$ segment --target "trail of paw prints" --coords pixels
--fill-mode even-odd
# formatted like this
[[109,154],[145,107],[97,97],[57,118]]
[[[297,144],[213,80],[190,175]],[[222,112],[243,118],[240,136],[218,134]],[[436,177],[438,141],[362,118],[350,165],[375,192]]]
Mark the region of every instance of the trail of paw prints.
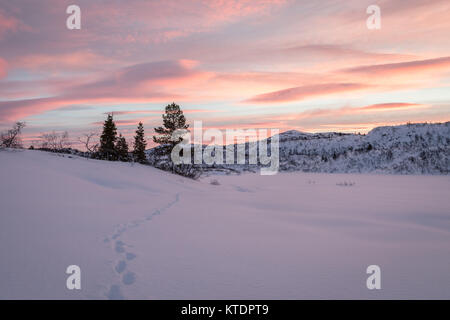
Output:
[[155,217],[175,204],[179,201],[179,192],[173,201],[170,202],[161,208],[155,210],[151,213],[147,215],[143,219],[135,220],[129,223],[118,225],[114,234],[110,237],[106,237],[104,241],[106,243],[111,243],[115,253],[120,256],[119,260],[114,264],[114,271],[120,279],[120,284],[115,284],[111,285],[107,294],[106,297],[111,300],[121,300],[126,299],[122,291],[122,285],[128,286],[134,284],[137,278],[136,274],[128,269],[128,264],[126,263],[139,257],[134,253],[128,250],[129,246],[119,238],[128,230],[137,227],[144,223],[150,221]]
[[133,260],[138,256],[134,253],[130,252],[125,248],[129,247],[121,240],[116,240],[114,243],[114,251],[119,255],[124,257],[117,261],[114,266],[114,271],[120,279],[120,284],[111,285],[109,291],[106,295],[108,299],[115,300],[119,300],[126,299],[122,291],[122,285],[131,285],[135,282],[137,277],[135,273],[129,270],[127,262]]

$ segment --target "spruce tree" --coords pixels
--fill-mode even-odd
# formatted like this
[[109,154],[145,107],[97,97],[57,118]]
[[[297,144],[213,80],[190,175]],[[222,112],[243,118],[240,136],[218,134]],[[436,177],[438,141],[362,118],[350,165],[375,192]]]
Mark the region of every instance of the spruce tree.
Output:
[[134,149],[133,153],[135,161],[139,162],[140,163],[146,163],[147,161],[146,155],[145,153],[146,143],[144,134],[144,130],[142,122],[139,122],[138,129],[137,127],[134,144]]
[[118,159],[120,161],[129,162],[128,145],[125,138],[120,134],[117,141],[116,148]]
[[174,140],[171,135],[177,130],[185,130],[189,127],[186,123],[186,120],[182,110],[181,110],[179,105],[173,103],[165,106],[165,114],[163,114],[163,127],[158,127],[154,129],[158,135],[153,137],[153,141],[159,144],[164,145],[169,145],[171,150],[173,146],[179,143],[183,139],[181,138]]
[[99,154],[102,159],[113,160],[117,160],[117,154],[115,146],[115,143],[117,139],[117,129],[113,120],[113,114],[108,114],[107,118],[104,123],[103,130],[100,140]]

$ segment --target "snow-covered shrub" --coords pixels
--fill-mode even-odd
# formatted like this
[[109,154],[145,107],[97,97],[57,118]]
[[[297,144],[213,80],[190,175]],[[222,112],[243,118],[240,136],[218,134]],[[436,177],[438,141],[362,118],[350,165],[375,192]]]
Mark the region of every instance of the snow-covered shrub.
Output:
[[211,186],[212,185],[217,185],[215,186],[220,185],[220,182],[216,179],[214,179],[210,181]]
[[336,183],[337,186],[342,186],[347,187],[356,185],[355,184],[355,182],[349,182],[346,181],[342,182]]
[[172,172],[179,175],[196,180],[200,177],[202,172],[200,167],[196,166],[197,165],[185,164],[181,164],[177,165],[173,165],[172,168]]

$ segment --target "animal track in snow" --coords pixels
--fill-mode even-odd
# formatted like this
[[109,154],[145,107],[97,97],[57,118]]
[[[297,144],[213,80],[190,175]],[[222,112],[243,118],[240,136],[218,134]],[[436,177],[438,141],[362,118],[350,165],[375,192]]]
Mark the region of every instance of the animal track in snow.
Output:
[[116,272],[121,273],[125,270],[126,266],[126,262],[124,260],[120,260],[122,261],[119,261],[115,267]]
[[124,298],[124,297],[121,292],[120,287],[119,285],[112,285],[107,295],[108,299],[113,300],[123,300]]
[[122,280],[125,285],[130,285],[134,283],[136,279],[136,277],[135,273],[131,272],[127,272],[126,275],[125,273]]
[[125,244],[121,241],[119,240],[115,242],[115,250],[117,253],[121,253],[125,252],[124,246]]
[[137,255],[133,253],[128,252],[127,254],[126,252],[126,259],[128,260],[132,260],[137,257]]
[[[114,270],[121,279],[122,284],[129,286],[135,283],[137,278],[136,274],[128,269],[128,265],[126,261],[130,261],[135,259],[138,257],[135,253],[127,251],[126,248],[131,247],[121,240],[120,237],[131,228],[135,228],[140,226],[144,223],[151,220],[156,216],[161,214],[179,201],[179,193],[177,193],[174,200],[168,203],[164,206],[155,210],[144,217],[146,218],[139,220],[134,220],[129,223],[118,225],[115,233],[110,236],[112,237],[105,237],[104,243],[110,243],[110,238],[114,241],[113,248],[115,253],[121,256],[120,258],[114,267]],[[125,299],[126,297],[123,295],[121,286],[117,284],[112,284],[106,296],[108,299],[115,300]]]

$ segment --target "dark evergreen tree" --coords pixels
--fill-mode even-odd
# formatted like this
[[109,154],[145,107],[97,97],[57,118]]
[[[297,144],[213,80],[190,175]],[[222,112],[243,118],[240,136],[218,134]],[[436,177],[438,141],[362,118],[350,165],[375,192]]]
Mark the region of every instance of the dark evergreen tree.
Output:
[[[162,156],[161,160],[168,157],[167,156],[171,154],[172,148],[183,140],[183,135],[188,132],[188,126],[184,115],[179,105],[173,103],[165,106],[165,112],[162,116],[163,118],[163,125],[154,129],[158,135],[153,137],[153,141],[161,145],[156,152],[157,156]],[[172,172],[189,178],[196,179],[200,176],[202,169],[193,164],[175,164],[169,159],[167,166]],[[191,147],[191,153],[194,151]],[[182,151],[180,155],[182,156]]]
[[115,146],[115,143],[117,139],[117,129],[115,124],[113,120],[113,114],[108,114],[107,118],[104,123],[103,128],[103,132],[100,138],[99,154],[102,159],[113,160],[117,160],[117,154]]
[[129,156],[128,151],[129,153],[128,146],[128,145],[125,138],[120,134],[117,141],[116,145],[116,149],[118,158],[119,161],[128,162],[129,160]]
[[144,134],[144,130],[142,122],[140,122],[136,131],[135,139],[134,144],[134,149],[133,154],[134,156],[134,160],[140,163],[145,163],[147,162],[146,153],[145,155],[146,143]]
[[159,127],[155,128],[155,132],[159,135],[153,137],[153,141],[159,144],[163,145],[168,144],[172,147],[181,141],[182,139],[181,137],[177,139],[173,139],[172,134],[177,130],[185,130],[189,127],[186,124],[186,120],[182,110],[181,110],[179,105],[173,103],[165,106],[165,114],[163,114],[163,127]]

